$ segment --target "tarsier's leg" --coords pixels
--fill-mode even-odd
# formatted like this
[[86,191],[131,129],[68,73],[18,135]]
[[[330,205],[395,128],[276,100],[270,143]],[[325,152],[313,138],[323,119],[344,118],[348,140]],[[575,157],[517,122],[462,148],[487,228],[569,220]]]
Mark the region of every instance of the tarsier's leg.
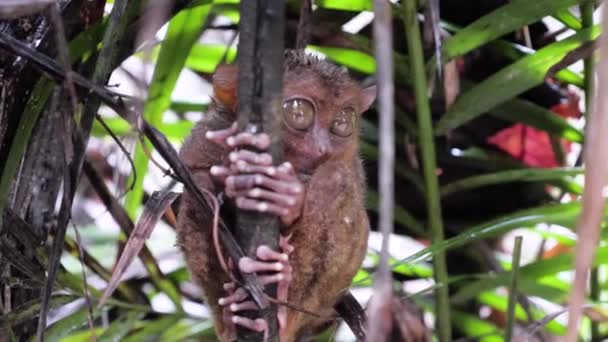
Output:
[[[227,196],[235,200],[238,208],[274,214],[278,216],[284,226],[289,226],[301,216],[305,189],[289,161],[277,167],[273,165],[272,157],[267,153],[259,153],[238,149],[244,147],[254,147],[262,152],[270,146],[269,135],[263,134],[237,133],[235,125],[224,130],[206,132],[206,138],[232,150],[228,156],[230,166],[216,165],[211,168],[210,172],[215,182],[222,186]],[[247,273],[272,272],[259,277],[263,284],[278,283],[278,300],[287,301],[287,292],[292,271],[288,261],[288,256],[294,249],[288,242],[288,238],[281,238],[280,245],[282,252],[277,252],[266,246],[260,246],[256,252],[257,260],[245,257],[238,261],[239,271]],[[244,310],[255,309],[255,303],[244,300],[244,289],[233,289],[233,285],[227,284],[229,296],[220,299],[220,304],[228,309],[228,314]],[[267,327],[266,321],[259,319],[254,320],[234,315],[230,318],[233,323],[258,331],[264,331]],[[286,320],[286,309],[283,305],[279,310],[278,315],[279,323],[284,327]]]

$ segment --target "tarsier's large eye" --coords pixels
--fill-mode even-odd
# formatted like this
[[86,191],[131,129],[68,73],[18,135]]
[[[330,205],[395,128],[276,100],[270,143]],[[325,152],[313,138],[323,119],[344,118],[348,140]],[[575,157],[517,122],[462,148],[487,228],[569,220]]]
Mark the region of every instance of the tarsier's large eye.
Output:
[[298,130],[302,131],[308,129],[312,125],[314,118],[315,111],[313,105],[307,100],[301,98],[298,98],[285,101],[283,105],[283,114],[285,122],[292,128]]
[[355,124],[356,117],[356,113],[354,109],[350,107],[342,109],[336,116],[331,126],[331,132],[338,136],[343,137],[348,137],[353,133]]

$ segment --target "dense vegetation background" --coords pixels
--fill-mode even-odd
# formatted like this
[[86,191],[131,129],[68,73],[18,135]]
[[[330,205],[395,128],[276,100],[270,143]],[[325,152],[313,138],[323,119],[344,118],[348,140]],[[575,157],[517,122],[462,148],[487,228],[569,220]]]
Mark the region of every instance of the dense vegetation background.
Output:
[[[139,0],[59,0],[60,17],[54,19],[46,1],[0,3],[0,170],[0,312],[0,340],[29,340],[39,331],[49,341],[119,340],[129,341],[215,339],[210,319],[175,244],[173,212],[166,212],[114,293],[101,309],[97,306],[126,241],[154,190],[182,188],[167,175],[168,167],[162,155],[131,124],[90,92],[54,82],[67,67],[122,97],[118,104],[134,108],[178,149],[209,103],[211,75],[218,64],[235,60],[238,41],[239,3],[231,0],[184,0],[150,3]],[[393,274],[403,299],[423,310],[427,326],[432,330],[435,310],[434,289],[449,287],[449,307],[441,318],[451,322],[453,340],[503,341],[506,333],[524,340],[550,341],[565,334],[565,312],[572,274],[577,220],[581,212],[582,162],[586,108],[591,108],[594,69],[593,52],[601,30],[594,10],[599,2],[586,0],[436,0],[418,1],[419,17],[408,16],[403,1],[393,1],[393,23],[397,153],[396,172],[395,234],[390,242]],[[376,68],[371,30],[372,4],[369,0],[317,0],[312,10],[308,49],[346,67],[363,83],[372,83]],[[441,221],[446,240],[434,244],[426,206],[429,196],[424,184],[416,111],[420,101],[429,101],[434,123],[437,168],[435,175],[440,183]],[[608,336],[604,306],[608,252],[602,233],[580,335],[587,342]],[[372,109],[364,117],[361,149],[368,177],[368,208],[375,228],[377,216],[378,113]],[[413,90],[421,79],[411,71],[406,28],[417,19],[421,24],[428,97],[416,101]],[[378,262],[379,234],[371,235],[369,256],[353,283],[353,292],[363,303],[369,298],[373,285],[372,274]],[[294,48],[300,25],[300,1],[288,1],[286,45]],[[447,251],[448,274],[436,274],[431,264],[432,257]],[[349,340],[348,328],[340,327],[337,335],[329,331],[319,340]],[[520,267],[511,267],[521,254],[513,252],[515,235],[523,236]],[[51,56],[60,70],[46,68],[54,61],[35,62],[37,56]],[[515,298],[514,319],[508,315],[508,301]],[[48,311],[48,319],[38,322],[39,315]]]

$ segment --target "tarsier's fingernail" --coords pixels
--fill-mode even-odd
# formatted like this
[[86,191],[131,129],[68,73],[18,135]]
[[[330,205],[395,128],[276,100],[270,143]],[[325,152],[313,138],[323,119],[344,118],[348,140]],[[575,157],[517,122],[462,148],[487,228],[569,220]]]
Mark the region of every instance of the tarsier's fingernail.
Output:
[[276,169],[273,167],[269,167],[267,170],[267,174],[270,175],[275,175],[276,173]]
[[222,306],[226,304],[226,300],[225,298],[221,298],[218,300],[218,304]]
[[205,137],[208,139],[213,139],[211,138],[215,137],[215,135],[212,131],[208,131],[205,133]]
[[234,137],[229,137],[228,139],[227,137],[226,143],[230,146],[234,146],[236,142],[235,141]]
[[229,160],[233,162],[235,162],[238,158],[238,156],[236,152],[231,152],[229,155]]
[[289,259],[289,258],[288,254],[282,253],[280,258],[284,261],[288,261]]
[[274,265],[274,269],[277,271],[281,271],[284,267],[283,264],[279,263],[275,263]]
[[257,205],[257,209],[262,212],[264,212],[268,210],[268,204],[266,203],[261,203]]
[[232,320],[233,323],[237,324],[239,321],[239,317],[235,316],[233,316],[231,320]]
[[263,181],[263,177],[260,175],[256,175],[255,178],[255,183],[257,184],[261,184]]
[[234,312],[238,311],[238,309],[239,309],[237,304],[236,303],[232,303],[234,304],[231,304],[229,308],[230,308],[230,310]]
[[259,197],[261,194],[261,190],[257,188],[253,188],[255,189],[252,189],[249,193],[250,196],[255,197]]
[[213,175],[218,175],[220,172],[219,168],[216,166],[212,166],[210,169],[210,173]]
[[288,205],[292,206],[296,204],[296,199],[293,198],[289,198],[287,201]]
[[288,169],[289,169],[293,168],[292,164],[290,162],[287,162],[283,163],[284,167]]

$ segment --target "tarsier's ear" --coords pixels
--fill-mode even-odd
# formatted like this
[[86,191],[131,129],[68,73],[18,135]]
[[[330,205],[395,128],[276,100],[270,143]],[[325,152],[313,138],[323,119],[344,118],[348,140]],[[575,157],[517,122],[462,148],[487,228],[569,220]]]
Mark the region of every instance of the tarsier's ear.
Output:
[[375,100],[377,95],[377,89],[375,85],[362,89],[361,100],[362,112],[364,112],[368,110]]
[[225,106],[236,112],[237,99],[238,69],[236,65],[221,64],[217,67],[212,79],[213,80],[214,98]]

